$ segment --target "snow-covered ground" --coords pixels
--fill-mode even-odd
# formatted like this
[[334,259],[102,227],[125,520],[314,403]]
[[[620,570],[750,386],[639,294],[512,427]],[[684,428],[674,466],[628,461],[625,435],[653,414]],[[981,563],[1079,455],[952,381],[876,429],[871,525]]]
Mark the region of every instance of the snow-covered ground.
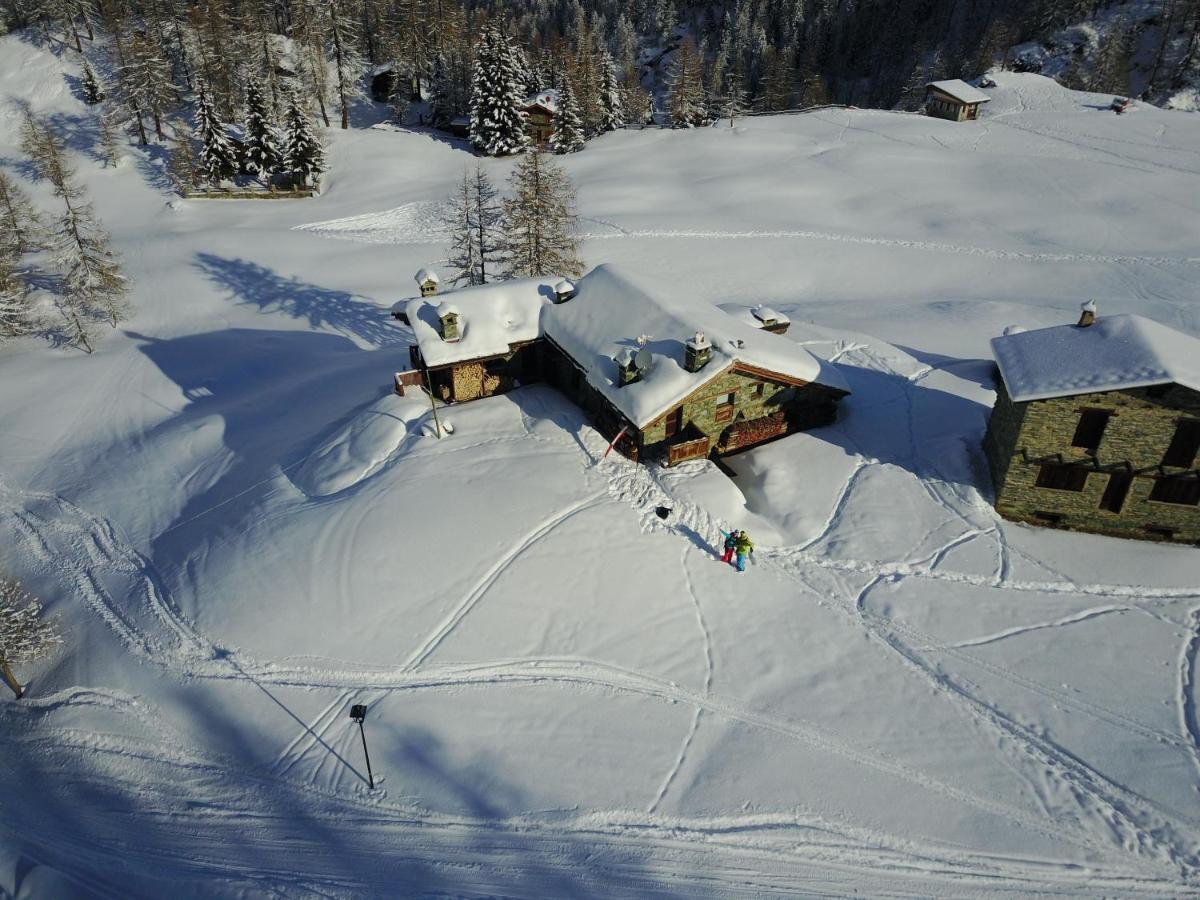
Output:
[[[71,96],[62,60],[11,37],[0,39],[0,95],[24,97],[71,129],[77,162],[134,280],[137,315],[89,355],[27,339],[0,350],[0,563],[47,600],[69,635],[64,652],[33,670],[27,699],[0,703],[0,891],[22,897],[305,896],[988,896],[1022,894],[1188,896],[1200,887],[1200,738],[1194,670],[1200,645],[1200,550],[1032,529],[999,521],[988,504],[979,443],[993,395],[986,341],[1010,323],[1036,327],[1074,320],[1081,299],[1200,334],[1200,116],[1143,107],[1121,118],[1101,110],[1108,97],[1068,93],[1041,76],[1002,74],[983,121],[965,124],[866,110],[761,118],[691,133],[653,130],[606,135],[564,162],[580,191],[588,263],[626,266],[701,304],[774,306],[793,318],[788,337],[838,365],[853,391],[836,426],[788,438],[731,459],[733,479],[700,462],[661,472],[610,456],[575,408],[544,385],[445,410],[454,434],[436,440],[421,401],[388,393],[412,335],[386,312],[445,251],[432,211],[471,160],[460,146],[425,132],[327,131],[334,168],[319,199],[275,203],[180,201],[166,194],[159,167],[136,153],[116,172],[91,159],[91,113]],[[728,523],[750,529],[758,562],[742,577],[713,561],[713,541]],[[370,791],[350,704],[364,703],[377,788]],[[0,162],[18,172],[14,110],[0,109]],[[499,181],[513,162],[484,162]]]

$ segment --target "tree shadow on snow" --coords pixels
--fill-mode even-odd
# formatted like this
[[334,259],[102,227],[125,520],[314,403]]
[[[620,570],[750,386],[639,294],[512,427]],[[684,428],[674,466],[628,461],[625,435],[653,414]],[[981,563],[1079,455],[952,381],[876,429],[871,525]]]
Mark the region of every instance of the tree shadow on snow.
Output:
[[301,281],[294,277],[286,277],[249,260],[226,258],[206,253],[198,253],[195,264],[201,271],[240,303],[257,307],[264,312],[280,312],[305,321],[313,328],[328,328],[377,347],[386,347],[410,343],[406,332],[395,324],[387,310],[364,298],[344,291],[325,288]]

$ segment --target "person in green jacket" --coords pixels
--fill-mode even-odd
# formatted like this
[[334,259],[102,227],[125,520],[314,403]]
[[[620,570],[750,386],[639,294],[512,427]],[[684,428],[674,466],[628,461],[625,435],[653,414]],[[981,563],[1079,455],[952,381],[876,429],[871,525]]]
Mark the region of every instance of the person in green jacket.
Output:
[[741,531],[738,536],[735,546],[737,572],[745,572],[747,558],[752,557],[754,550],[754,546],[746,531]]

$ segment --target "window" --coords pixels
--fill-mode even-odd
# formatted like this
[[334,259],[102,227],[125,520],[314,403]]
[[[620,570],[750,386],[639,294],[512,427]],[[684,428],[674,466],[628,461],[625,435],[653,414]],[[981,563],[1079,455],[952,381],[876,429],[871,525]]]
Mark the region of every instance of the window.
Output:
[[1129,472],[1115,471],[1110,474],[1108,483],[1103,494],[1099,505],[1100,509],[1115,513],[1119,513],[1122,509],[1132,483],[1133,475]]
[[736,401],[736,392],[731,392],[718,398],[716,407],[715,418],[716,422],[722,422],[727,421],[733,417],[734,408]]
[[765,386],[762,382],[754,384],[752,391],[753,397],[756,399],[760,399],[764,396],[765,390]]
[[1156,479],[1148,499],[1154,501],[1173,504],[1195,506],[1200,504],[1200,478],[1187,478],[1175,477]]
[[1072,446],[1095,451],[1099,446],[1111,413],[1105,410],[1085,409],[1080,411],[1081,416],[1072,440]]
[[1042,464],[1036,483],[1037,487],[1068,491],[1079,492],[1083,491],[1087,480],[1088,470],[1080,466],[1053,464]]
[[1174,538],[1175,533],[1175,529],[1162,526],[1148,525],[1143,529],[1147,535],[1154,538],[1170,540]]
[[681,429],[682,423],[682,415],[683,411],[682,407],[678,407],[667,414],[665,422],[665,437],[670,438],[678,434]]
[[1197,453],[1200,449],[1200,420],[1182,420],[1177,423],[1174,435],[1162,460],[1162,465],[1185,468],[1190,468],[1194,463]]
[[1057,525],[1065,522],[1065,516],[1061,514],[1044,511],[1034,511],[1034,518],[1051,525]]

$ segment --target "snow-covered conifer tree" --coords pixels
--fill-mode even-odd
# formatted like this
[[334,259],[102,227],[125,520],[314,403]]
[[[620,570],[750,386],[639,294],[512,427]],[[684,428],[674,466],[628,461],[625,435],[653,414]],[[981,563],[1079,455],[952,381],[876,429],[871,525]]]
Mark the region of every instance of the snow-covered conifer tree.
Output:
[[25,691],[11,667],[46,657],[62,640],[56,621],[43,618],[41,602],[25,591],[18,581],[5,578],[0,580],[0,674],[19,700]]
[[237,153],[225,130],[225,125],[218,119],[206,90],[201,86],[198,99],[196,117],[198,134],[201,144],[199,167],[200,174],[211,183],[215,185],[237,173],[238,166]]
[[599,131],[610,131],[622,127],[625,123],[621,92],[617,77],[615,63],[611,54],[605,48],[601,54],[600,62],[601,74],[601,109],[599,125]]
[[487,29],[477,47],[471,98],[470,137],[473,144],[487,154],[496,156],[513,154],[522,151],[529,143],[523,106],[522,88],[508,38],[495,26]]
[[123,146],[124,142],[121,134],[120,117],[116,108],[109,108],[107,103],[98,118],[99,126],[99,137],[100,149],[106,165],[118,166],[123,158]]
[[534,148],[516,167],[510,179],[513,195],[504,202],[505,277],[562,275],[579,276],[584,266],[578,256],[579,243],[575,192],[565,172],[546,154]]
[[301,183],[315,186],[319,176],[325,169],[325,160],[323,148],[313,129],[310,119],[293,92],[288,92],[285,119],[286,133],[284,151],[284,157],[287,170],[300,179]]
[[271,174],[279,170],[282,160],[278,145],[278,137],[271,122],[266,100],[257,79],[251,78],[246,85],[244,168],[251,174],[261,176],[264,181],[269,181]]
[[81,77],[80,88],[84,102],[89,105],[96,105],[102,102],[106,97],[106,92],[99,78],[85,57],[82,63],[83,72]]
[[559,107],[555,118],[553,135],[550,140],[550,148],[557,154],[571,153],[583,149],[585,141],[579,105],[570,79],[565,72],[559,75]]
[[366,63],[356,45],[357,24],[345,8],[348,4],[341,0],[329,0],[326,29],[329,56],[334,68],[337,95],[339,104],[342,129],[349,129],[349,111],[351,103],[364,96],[363,77],[366,70]]
[[162,123],[165,113],[178,101],[179,93],[173,80],[171,63],[163,56],[159,44],[142,31],[136,31],[127,43],[125,51],[125,62],[120,68],[122,89],[129,94],[139,110],[149,113],[153,120],[157,139],[164,140]]

